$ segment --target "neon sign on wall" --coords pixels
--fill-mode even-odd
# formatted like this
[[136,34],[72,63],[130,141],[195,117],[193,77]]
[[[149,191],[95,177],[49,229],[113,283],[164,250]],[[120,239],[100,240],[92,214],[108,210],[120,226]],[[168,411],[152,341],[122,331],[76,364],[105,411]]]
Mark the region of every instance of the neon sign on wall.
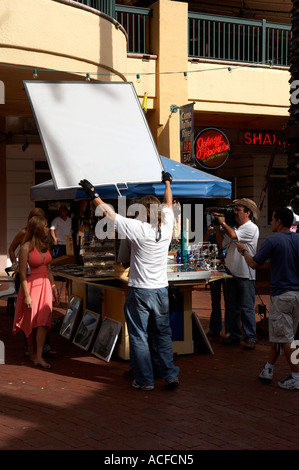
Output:
[[282,145],[284,144],[283,140],[279,134],[280,133],[278,133],[274,131],[243,131],[242,134],[242,143],[246,145],[272,146],[273,145],[278,141],[278,145]]
[[218,168],[224,164],[229,156],[230,146],[229,142],[226,136],[223,132],[218,129],[214,128],[207,128],[198,133],[195,139],[194,144],[194,158],[196,163],[205,168],[210,169],[214,169]]

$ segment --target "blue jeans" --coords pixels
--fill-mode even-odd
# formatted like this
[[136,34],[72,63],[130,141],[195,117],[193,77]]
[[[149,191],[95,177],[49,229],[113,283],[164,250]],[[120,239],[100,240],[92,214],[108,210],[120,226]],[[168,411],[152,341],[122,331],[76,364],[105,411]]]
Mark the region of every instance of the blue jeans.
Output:
[[210,283],[210,289],[212,309],[209,326],[209,330],[214,333],[220,333],[222,330],[222,321],[221,298],[221,292],[222,280],[218,280]]
[[130,369],[133,373],[136,381],[139,385],[152,385],[154,382],[154,376],[153,363],[160,368],[161,376],[168,382],[174,378],[178,378],[179,372],[179,368],[173,364],[173,357],[171,331],[169,320],[169,301],[167,288],[156,289],[130,288],[125,304],[124,309],[129,335],[130,351]]
[[245,334],[245,341],[249,341],[256,342],[256,330],[255,307],[255,281],[249,279],[234,277],[225,279],[224,284],[225,312],[225,325],[226,333],[231,335],[235,339],[240,340],[243,335],[241,328],[241,323]]
[[53,245],[52,248],[52,257],[54,258],[58,257],[63,256],[66,254],[66,245]]

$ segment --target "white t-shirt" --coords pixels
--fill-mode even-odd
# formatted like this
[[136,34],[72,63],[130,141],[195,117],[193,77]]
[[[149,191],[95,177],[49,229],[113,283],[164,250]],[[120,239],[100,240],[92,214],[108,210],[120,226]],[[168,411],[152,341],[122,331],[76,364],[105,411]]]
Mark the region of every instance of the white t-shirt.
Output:
[[[234,241],[226,234],[225,234],[222,245],[223,249],[226,249],[226,253],[225,264],[232,274],[234,276],[254,280],[256,279],[256,271],[249,267],[245,259],[238,251]],[[259,229],[251,220],[237,227],[233,227],[237,235],[237,240],[245,244],[246,248],[252,257],[256,252],[259,235]]]
[[157,229],[148,223],[133,219],[128,219],[117,214],[115,220],[115,224],[117,232],[127,238],[131,243],[131,260],[128,285],[132,287],[154,289],[168,286],[167,271],[167,259],[170,242],[171,242],[174,222],[174,215],[172,209],[165,207],[163,209],[164,217],[164,221],[161,226],[161,237],[159,241],[155,241],[158,237]]
[[65,221],[59,216],[55,218],[54,218],[51,224],[50,229],[54,230],[55,231],[55,235],[57,239],[59,245],[66,245],[66,241],[65,236],[70,236],[72,232],[71,225],[71,218],[67,217],[66,221]]

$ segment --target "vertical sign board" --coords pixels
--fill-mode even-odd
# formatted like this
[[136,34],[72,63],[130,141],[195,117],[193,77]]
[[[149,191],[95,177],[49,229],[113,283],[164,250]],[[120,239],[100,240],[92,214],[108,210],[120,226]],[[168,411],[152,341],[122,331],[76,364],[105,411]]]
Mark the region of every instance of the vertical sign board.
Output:
[[64,189],[76,187],[81,179],[89,179],[95,186],[137,183],[150,183],[161,182],[163,166],[133,84],[129,82],[109,82],[81,81],[75,82],[38,81],[23,81],[26,90],[56,189]]
[[180,107],[180,139],[181,159],[181,163],[187,164],[191,164],[193,161],[193,152],[194,130],[194,103],[188,104]]

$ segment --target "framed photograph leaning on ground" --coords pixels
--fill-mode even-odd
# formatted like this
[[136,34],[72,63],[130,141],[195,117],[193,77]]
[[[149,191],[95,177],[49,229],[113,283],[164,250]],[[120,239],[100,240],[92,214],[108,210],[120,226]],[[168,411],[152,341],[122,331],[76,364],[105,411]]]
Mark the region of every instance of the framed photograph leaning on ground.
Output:
[[93,338],[98,326],[101,319],[101,315],[87,310],[84,315],[76,332],[73,342],[75,344],[83,349],[88,350],[91,345]]
[[63,336],[68,339],[72,339],[75,329],[81,314],[82,298],[73,295],[70,299],[67,309],[67,311],[65,315],[61,326],[60,333]]
[[198,353],[202,352],[210,354],[214,354],[214,352],[208,338],[206,334],[199,318],[196,312],[192,312],[192,327],[194,344],[196,348]]
[[105,318],[102,324],[95,341],[93,346],[92,353],[104,361],[109,362],[115,346],[121,329],[122,325],[121,323],[116,321],[109,318]]

